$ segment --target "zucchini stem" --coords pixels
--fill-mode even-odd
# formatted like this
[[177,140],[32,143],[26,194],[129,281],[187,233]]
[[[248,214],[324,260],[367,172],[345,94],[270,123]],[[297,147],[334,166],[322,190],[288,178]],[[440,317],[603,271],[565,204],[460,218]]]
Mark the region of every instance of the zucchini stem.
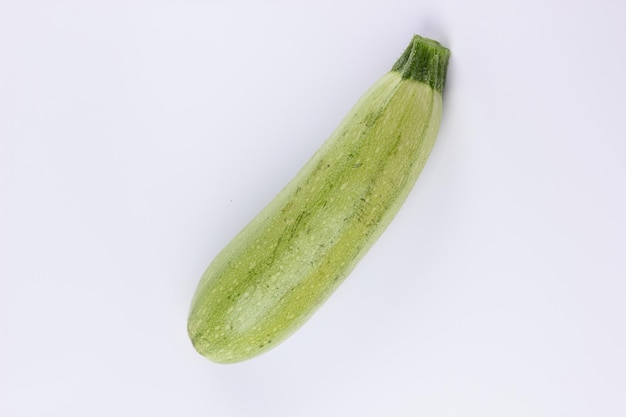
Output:
[[392,67],[392,71],[396,71],[400,73],[404,79],[408,78],[428,84],[434,89],[442,93],[445,85],[447,69],[450,53],[448,49],[436,41],[416,35],[415,34],[410,43],[402,55]]

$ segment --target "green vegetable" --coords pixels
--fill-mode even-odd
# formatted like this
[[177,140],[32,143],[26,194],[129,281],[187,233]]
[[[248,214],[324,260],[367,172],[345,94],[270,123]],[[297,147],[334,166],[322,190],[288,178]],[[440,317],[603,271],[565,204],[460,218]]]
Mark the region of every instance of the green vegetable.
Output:
[[199,353],[216,362],[231,363],[249,359],[277,345],[303,324],[347,276],[392,220],[420,174],[436,139],[442,111],[442,95],[450,51],[435,41],[415,36],[391,71],[374,84],[357,103],[337,129],[296,176],[217,256],[203,275],[194,296],[188,320],[188,332],[194,346]]

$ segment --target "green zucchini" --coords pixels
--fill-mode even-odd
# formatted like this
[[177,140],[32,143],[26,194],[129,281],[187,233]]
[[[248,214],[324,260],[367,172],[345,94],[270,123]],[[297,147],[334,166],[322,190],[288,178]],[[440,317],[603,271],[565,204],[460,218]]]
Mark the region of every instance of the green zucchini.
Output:
[[188,333],[195,349],[201,354],[218,363],[232,363],[252,358],[277,345],[303,324],[347,276],[392,220],[422,171],[437,136],[442,110],[442,96],[450,51],[437,42],[416,35],[391,70],[373,85],[356,104],[337,129],[286,187],[217,255],[200,280],[193,299],[188,320]]

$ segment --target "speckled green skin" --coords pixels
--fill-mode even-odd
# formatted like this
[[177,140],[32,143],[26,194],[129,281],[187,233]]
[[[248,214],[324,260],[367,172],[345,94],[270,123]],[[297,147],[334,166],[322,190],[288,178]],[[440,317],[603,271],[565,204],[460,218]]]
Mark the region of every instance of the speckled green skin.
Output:
[[[443,81],[438,88],[409,76],[395,67],[366,92],[336,130],[297,175],[217,256],[203,275],[195,294],[188,321],[188,332],[194,346],[199,353],[218,363],[231,363],[249,359],[277,345],[303,324],[347,276],[388,225],[403,203],[422,169],[435,141],[441,117]],[[407,59],[405,65],[416,63]]]

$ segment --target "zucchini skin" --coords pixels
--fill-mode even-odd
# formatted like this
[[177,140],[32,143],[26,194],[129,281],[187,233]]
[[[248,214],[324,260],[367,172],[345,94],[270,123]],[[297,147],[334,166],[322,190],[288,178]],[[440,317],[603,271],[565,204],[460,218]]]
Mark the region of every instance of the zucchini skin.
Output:
[[252,358],[277,345],[301,326],[344,280],[389,224],[408,195],[424,166],[436,139],[442,112],[442,89],[403,73],[394,68],[371,87],[357,103],[334,132],[294,178],[215,258],[202,277],[195,293],[188,319],[188,333],[195,349],[204,356],[217,363],[234,363]]

